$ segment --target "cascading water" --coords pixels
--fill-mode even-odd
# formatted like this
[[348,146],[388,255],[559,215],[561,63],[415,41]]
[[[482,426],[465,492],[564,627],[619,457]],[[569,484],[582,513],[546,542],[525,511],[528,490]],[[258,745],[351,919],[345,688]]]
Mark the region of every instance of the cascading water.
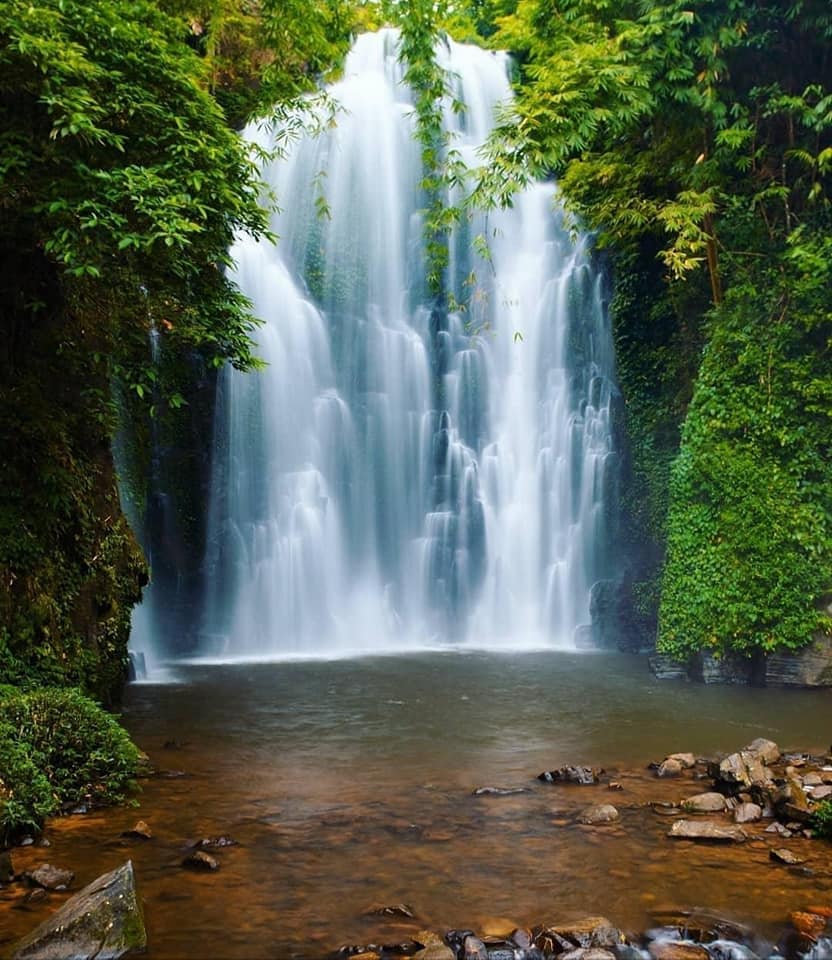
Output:
[[[234,249],[238,281],[263,321],[257,348],[269,367],[257,376],[225,370],[220,379],[201,654],[232,657],[327,656],[362,650],[404,649],[446,642],[509,646],[575,646],[576,630],[589,622],[590,587],[610,575],[613,357],[600,275],[592,268],[585,239],[574,243],[555,206],[553,185],[533,185],[508,209],[458,228],[451,241],[448,285],[467,310],[449,313],[434,306],[425,285],[420,156],[410,93],[402,83],[393,30],[359,36],[348,58],[343,80],[329,90],[340,108],[336,126],[316,138],[304,138],[265,173],[285,210],[275,220],[278,246],[241,239]],[[464,112],[445,111],[452,145],[471,166],[491,127],[495,105],[511,97],[505,56],[450,42],[442,54]],[[490,251],[485,261],[473,249],[476,235],[486,235]],[[330,214],[320,215],[321,190]]]

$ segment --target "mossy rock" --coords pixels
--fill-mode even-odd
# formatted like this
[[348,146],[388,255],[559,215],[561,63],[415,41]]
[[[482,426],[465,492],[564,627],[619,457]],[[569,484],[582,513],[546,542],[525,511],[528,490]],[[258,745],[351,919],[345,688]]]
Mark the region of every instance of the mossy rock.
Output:
[[130,953],[145,950],[147,939],[141,905],[136,889],[134,873],[131,860],[98,878],[73,897],[17,945],[12,960],[112,960],[123,957]]

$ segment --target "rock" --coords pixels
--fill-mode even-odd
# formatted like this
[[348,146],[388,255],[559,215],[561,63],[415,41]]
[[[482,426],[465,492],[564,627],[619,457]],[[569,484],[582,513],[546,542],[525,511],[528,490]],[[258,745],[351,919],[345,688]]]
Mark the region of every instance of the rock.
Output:
[[706,684],[748,684],[755,681],[755,664],[747,658],[740,655],[726,654],[718,657],[706,651],[701,651],[692,658],[690,669],[691,677]]
[[610,781],[607,786],[608,786],[608,790],[613,791],[623,791],[624,789],[623,785],[617,781]]
[[665,760],[674,760],[678,762],[686,769],[690,769],[696,766],[696,756],[692,753],[675,753],[668,756]]
[[808,798],[805,792],[800,778],[796,772],[794,766],[788,766],[785,771],[785,775],[788,794],[788,799],[787,804],[803,812],[807,812],[809,808]]
[[507,788],[490,786],[477,787],[473,792],[472,796],[510,796],[529,792],[528,788],[522,787],[509,787]]
[[804,788],[811,787],[821,786],[823,783],[822,777],[817,773],[812,772],[803,776],[802,781]]
[[66,890],[75,877],[74,871],[58,868],[50,864],[42,864],[34,870],[25,873],[24,877],[33,884],[47,890]]
[[17,945],[12,960],[116,960],[131,951],[143,950],[146,945],[146,935],[140,902],[136,890],[132,863],[128,860],[124,865],[98,878],[72,897],[60,908]]
[[725,798],[722,794],[714,792],[706,792],[683,800],[681,806],[686,812],[699,813],[704,813],[723,812],[726,808],[726,802]]
[[590,947],[592,948],[579,948],[559,955],[558,960],[616,960],[616,954],[604,948]]
[[0,851],[0,884],[7,884],[13,882],[16,876],[12,860],[11,853],[6,851]]
[[648,656],[648,663],[651,670],[658,680],[689,680],[688,664],[678,661],[667,655],[655,653]]
[[555,941],[582,948],[605,948],[612,947],[624,941],[622,934],[606,917],[588,917],[570,923],[556,924],[549,925],[542,931],[536,934],[535,939],[537,946],[546,951],[552,948],[540,941],[548,935]]
[[[723,940],[742,941],[750,939],[752,935],[751,929],[713,913],[696,909],[689,910],[655,911],[651,913],[653,920],[663,925],[665,931],[660,931],[653,939],[664,940],[668,939],[701,942],[709,942],[715,940]],[[675,935],[669,937],[670,932]]]
[[832,795],[832,785],[825,785],[814,787],[812,791],[812,799],[815,801],[819,801],[827,799]]
[[519,928],[513,931],[510,938],[513,944],[523,950],[527,950],[532,948],[534,939],[530,930]]
[[514,931],[518,929],[518,924],[509,919],[503,918],[487,918],[481,926],[481,932],[483,936],[505,940],[509,938]]
[[699,821],[679,820],[674,823],[668,835],[671,838],[720,843],[744,842],[747,838],[747,834],[738,826],[721,824],[714,821]]
[[147,840],[152,839],[153,835],[151,829],[145,821],[139,820],[131,829],[123,832],[121,836],[128,839],[136,839]]
[[208,837],[200,839],[196,845],[199,849],[220,849],[239,845],[237,841],[228,835],[222,835],[215,837]]
[[455,953],[451,948],[440,942],[441,943],[431,944],[418,952],[414,956],[414,960],[456,960]]
[[752,753],[766,765],[770,765],[777,762],[781,758],[781,753],[777,744],[770,740],[763,738],[757,738],[744,748],[743,752]]
[[789,914],[789,920],[797,931],[801,934],[815,940],[825,931],[827,924],[827,918],[821,915],[803,911],[795,911]]
[[468,935],[463,942],[463,947],[462,960],[488,960],[488,953],[485,945],[480,939],[472,935]]
[[191,853],[183,859],[182,864],[184,867],[195,870],[208,871],[214,871],[218,870],[220,865],[216,858],[200,850]]
[[598,784],[604,771],[600,769],[581,766],[566,766],[549,771],[545,771],[537,776],[539,780],[550,783],[574,784],[579,785],[591,785]]
[[662,778],[672,778],[680,776],[684,770],[684,766],[679,760],[672,758],[666,758],[658,767],[656,773],[657,777]]
[[749,788],[753,785],[762,786],[771,782],[771,776],[761,760],[756,754],[744,750],[730,755],[717,763],[709,763],[708,768],[708,773],[714,780],[714,785],[718,788],[723,788],[732,793],[736,793]]
[[805,858],[801,858],[786,848],[770,849],[769,855],[770,859],[788,865],[797,865],[805,863]]
[[598,804],[589,807],[580,815],[579,822],[586,824],[600,824],[618,821],[620,817],[618,810],[612,804]]
[[652,960],[709,960],[710,955],[707,949],[699,944],[665,941],[654,941],[649,946],[648,951]]
[[412,919],[416,916],[413,910],[409,905],[402,903],[388,905],[373,905],[369,907],[362,912],[364,916],[396,917]]
[[750,802],[745,802],[738,805],[734,811],[734,823],[743,823],[756,822],[760,820],[762,816],[762,808],[757,804]]
[[765,684],[770,686],[825,687],[832,685],[832,637],[818,637],[812,644],[794,653],[783,653],[771,654],[767,659],[765,665]]
[[812,814],[810,810],[794,804],[790,802],[786,802],[779,807],[779,811],[780,815],[795,823],[794,828],[790,822],[788,826],[793,829],[800,829],[801,824],[809,824],[812,818]]

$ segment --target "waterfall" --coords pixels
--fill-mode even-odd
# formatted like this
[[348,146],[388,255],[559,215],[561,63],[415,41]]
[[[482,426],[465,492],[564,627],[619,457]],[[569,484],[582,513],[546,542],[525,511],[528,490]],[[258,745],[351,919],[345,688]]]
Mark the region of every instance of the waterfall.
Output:
[[[514,207],[463,223],[451,237],[448,285],[465,310],[438,310],[426,290],[420,163],[411,95],[403,85],[394,30],[359,36],[347,58],[343,79],[328,90],[338,107],[337,124],[320,136],[303,138],[264,172],[283,209],[274,218],[277,246],[241,238],[233,249],[237,280],[262,320],[256,349],[269,366],[261,374],[242,374],[228,367],[220,376],[200,652],[206,656],[263,658],[409,649],[447,643],[520,647],[571,647],[590,621],[590,588],[612,574],[610,542],[614,471],[610,416],[615,367],[601,278],[591,262],[586,238],[574,239],[564,224],[553,184],[535,184],[517,197]],[[441,58],[465,111],[444,110],[452,147],[472,166],[492,125],[495,105],[511,97],[507,56],[448,41]],[[271,134],[261,127],[248,133],[269,148]],[[487,238],[488,256],[478,255],[477,235]]]

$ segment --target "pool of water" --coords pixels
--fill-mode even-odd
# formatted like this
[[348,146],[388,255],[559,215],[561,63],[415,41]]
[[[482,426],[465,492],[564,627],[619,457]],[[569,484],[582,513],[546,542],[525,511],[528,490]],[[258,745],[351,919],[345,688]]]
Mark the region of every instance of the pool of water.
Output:
[[[523,924],[602,913],[627,930],[643,930],[656,908],[706,907],[770,931],[807,903],[832,901],[832,873],[821,844],[792,840],[810,859],[810,877],[770,864],[765,836],[741,847],[699,847],[666,838],[669,822],[652,811],[649,800],[677,800],[707,788],[707,782],[657,780],[645,765],[674,751],[730,752],[763,735],[788,748],[825,752],[832,737],[832,693],[703,686],[653,680],[642,658],[608,654],[530,653],[520,655],[450,652],[323,662],[175,666],[180,683],[131,686],[124,702],[124,723],[161,773],[143,782],[137,806],[54,820],[46,832],[52,846],[15,852],[20,868],[46,861],[76,870],[76,888],[129,857],[133,858],[145,905],[152,958],[319,958],[344,942],[392,942],[421,927],[480,926],[487,917],[507,917]],[[622,783],[623,790],[549,786],[534,779],[540,771],[570,762],[601,766]],[[190,840],[220,834],[231,834],[240,845],[218,852],[219,872],[199,875],[179,867]],[[48,902],[0,910],[1,943],[25,933],[62,900],[54,893]],[[575,822],[581,809],[594,802],[614,802],[622,816],[617,825],[587,828]],[[368,906],[402,902],[414,908],[414,923],[364,917]],[[150,824],[155,838],[143,843],[119,838],[140,816]],[[477,797],[471,791],[483,785],[529,788],[518,795]]]

